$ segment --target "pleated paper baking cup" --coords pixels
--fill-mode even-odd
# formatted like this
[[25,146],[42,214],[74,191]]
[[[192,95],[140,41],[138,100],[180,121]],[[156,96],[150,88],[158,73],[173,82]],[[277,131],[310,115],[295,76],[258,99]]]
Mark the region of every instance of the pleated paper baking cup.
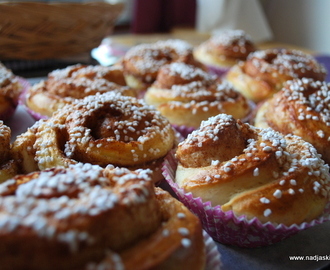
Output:
[[209,73],[210,73],[222,78],[223,77],[226,75],[230,68],[228,67],[220,67],[212,65],[206,65],[206,67]]
[[33,119],[38,120],[43,119],[47,119],[48,117],[39,113],[34,111],[31,109],[26,105],[26,101],[28,89],[28,88],[32,86],[26,81],[24,81],[24,88],[22,92],[19,97],[18,104],[24,108],[33,118]]
[[[10,106],[5,110],[1,113],[0,114],[0,120],[4,120],[3,121],[7,120],[13,116],[15,112],[19,102],[18,100],[13,100]],[[22,90],[23,92],[26,86],[27,82],[27,81],[23,79],[19,78],[19,83],[21,84]]]
[[205,270],[220,270],[222,266],[221,258],[221,254],[220,254],[216,245],[213,239],[209,235],[206,231],[203,231],[203,235],[205,247],[206,255],[206,261]]
[[189,134],[195,130],[195,128],[193,127],[189,127],[184,125],[180,125],[172,124],[172,127],[179,133],[180,133],[183,138],[186,138]]
[[187,193],[174,182],[177,163],[172,152],[167,158],[163,165],[163,175],[175,194],[182,203],[200,218],[204,229],[214,240],[224,244],[233,245],[241,247],[257,247],[270,245],[281,241],[301,231],[330,220],[330,204],[329,202],[322,216],[310,222],[305,222],[301,224],[288,226],[281,224],[274,224],[270,222],[262,223],[256,218],[248,220],[245,216],[241,216],[237,217],[232,211],[222,211],[220,206],[212,206],[210,202],[203,202],[201,198],[192,196],[192,193]]

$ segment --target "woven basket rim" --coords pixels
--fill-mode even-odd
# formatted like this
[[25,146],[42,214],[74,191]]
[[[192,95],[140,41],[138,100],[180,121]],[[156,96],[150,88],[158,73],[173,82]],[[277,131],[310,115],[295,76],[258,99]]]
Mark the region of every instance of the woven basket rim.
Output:
[[124,3],[112,3],[101,1],[71,2],[7,2],[0,2],[0,60],[9,59],[20,59],[29,60],[40,59],[61,58],[80,54],[89,51],[100,44],[103,38],[109,35],[113,30],[116,20],[124,9]]

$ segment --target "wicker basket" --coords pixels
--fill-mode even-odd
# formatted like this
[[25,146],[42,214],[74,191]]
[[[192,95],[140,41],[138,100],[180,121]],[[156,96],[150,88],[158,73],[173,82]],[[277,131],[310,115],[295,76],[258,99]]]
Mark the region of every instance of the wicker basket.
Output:
[[66,3],[24,2],[0,2],[0,60],[16,59],[29,60],[54,59],[77,55],[88,52],[99,45],[103,38],[107,35],[111,34],[116,20],[122,11],[124,6],[121,4],[112,4],[104,2]]

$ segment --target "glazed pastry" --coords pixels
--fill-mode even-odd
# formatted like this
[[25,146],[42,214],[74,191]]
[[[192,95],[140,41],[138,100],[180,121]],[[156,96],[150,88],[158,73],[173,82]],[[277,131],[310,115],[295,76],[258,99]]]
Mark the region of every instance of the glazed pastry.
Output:
[[183,63],[172,63],[162,67],[159,71],[156,81],[152,85],[146,92],[145,97],[146,103],[155,106],[173,125],[183,125],[196,128],[200,126],[201,121],[206,120],[210,117],[222,113],[230,114],[239,119],[243,119],[249,114],[251,109],[248,100],[241,94],[232,88],[231,83],[224,82],[214,75],[208,73],[197,67]]
[[[48,74],[48,78],[40,82],[29,88],[25,96],[23,96],[23,102],[30,110],[33,116],[38,119],[50,117],[55,111],[61,108],[65,105],[72,102],[77,99],[81,99],[87,96],[111,91],[117,91],[124,95],[133,96],[137,95],[136,91],[126,86],[126,84],[123,73],[120,67],[116,66],[110,67],[86,65],[76,64],[78,65],[69,66],[63,69],[54,70]],[[40,117],[37,116],[39,113]]]
[[231,82],[237,90],[244,94],[249,99],[258,102],[266,99],[278,92],[286,81],[296,78],[304,78],[302,77],[312,78],[316,80],[324,80],[326,76],[326,69],[313,58],[315,57],[298,50],[276,49],[269,49],[267,50],[262,50],[252,53],[248,56],[247,60],[239,63],[230,69],[226,76],[227,80]]
[[0,208],[2,219],[0,226],[0,237],[1,241],[0,256],[2,265],[1,269],[7,270],[24,269],[38,270],[67,269],[171,269],[204,269],[205,255],[201,224],[197,217],[167,192],[153,186],[148,170],[130,171],[126,169],[109,167],[104,169],[96,165],[86,164],[78,164],[63,168],[55,168],[16,177],[0,185]]
[[14,75],[12,71],[8,69],[0,62],[0,120],[6,120],[12,116],[18,104],[18,99],[20,94],[23,89],[22,85],[18,77]]
[[163,40],[152,43],[136,45],[129,50],[124,56],[121,63],[123,67],[126,81],[130,87],[138,89],[145,89],[151,85],[156,79],[159,69],[164,65],[174,62],[181,62],[201,67],[204,66],[193,58],[193,46],[183,40],[175,39],[170,39],[168,40]]
[[143,101],[133,97],[123,96],[118,93],[105,93],[90,96],[72,103],[59,110],[48,120],[41,120],[26,132],[18,137],[13,144],[13,151],[23,173],[59,166],[66,167],[71,164],[79,162],[96,164],[104,167],[110,164],[120,167],[126,167],[130,169],[149,168],[153,170],[155,179],[162,178],[160,167],[164,157],[175,145],[176,139],[174,131],[168,120],[161,115],[154,107],[146,105]]
[[13,160],[11,146],[11,129],[7,126],[0,119],[0,150],[1,148],[0,155],[0,183],[16,175],[17,173],[17,167],[15,161]]
[[315,81],[311,79],[304,78],[288,81],[282,89],[270,99],[263,103],[258,110],[255,120],[255,126],[267,128],[270,127],[284,134],[293,134],[301,137],[306,141],[310,142],[318,151],[322,156],[326,163],[330,164],[330,127],[330,84],[323,81]]
[[218,75],[222,75],[228,71],[230,67],[234,66],[236,64],[240,61],[245,61],[248,55],[252,52],[256,51],[256,46],[250,36],[246,32],[242,30],[237,29],[235,30],[225,30],[215,33],[207,40],[194,48],[194,57],[202,63],[206,65],[211,72]]
[[187,193],[191,192],[194,197],[200,197],[205,202],[210,201],[212,206],[220,205],[222,211],[232,211],[236,217],[245,216],[248,220],[256,218],[263,223],[270,222],[274,224],[283,224],[287,226],[310,221],[322,215],[326,205],[329,201],[330,178],[329,173],[329,168],[320,157],[316,150],[310,143],[303,141],[300,137],[292,135],[283,135],[271,129],[260,129],[248,124],[237,121],[230,115],[221,114],[203,122],[199,130],[192,132],[178,147],[176,154],[178,165],[175,181]]

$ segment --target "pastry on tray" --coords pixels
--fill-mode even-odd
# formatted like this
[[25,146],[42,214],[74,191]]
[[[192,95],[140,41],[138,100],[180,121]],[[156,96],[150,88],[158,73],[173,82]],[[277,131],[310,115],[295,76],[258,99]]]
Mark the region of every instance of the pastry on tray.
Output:
[[171,63],[160,68],[156,81],[147,89],[144,98],[147,103],[156,107],[158,111],[170,121],[170,123],[181,129],[191,130],[199,127],[202,121],[207,119],[220,113],[224,113],[232,115],[238,119],[246,119],[251,111],[252,104],[239,92],[234,89],[230,83],[222,81],[219,77],[212,75],[205,71],[197,67],[183,63]]
[[178,39],[169,39],[167,40],[162,40],[152,43],[144,43],[134,46],[128,50],[121,61],[121,65],[123,66],[126,82],[131,87],[137,89],[146,90],[156,79],[159,70],[163,65],[172,63],[173,62],[182,62],[200,67],[204,67],[201,63],[194,59],[193,52],[193,46],[185,41]]
[[200,221],[186,207],[167,192],[154,186],[148,170],[131,171],[127,169],[110,167],[104,169],[96,165],[78,163],[67,168],[54,168],[19,176],[0,184],[0,208],[2,220],[0,228],[0,248],[1,269],[10,270],[29,269],[33,270],[82,269],[90,270],[105,269],[188,269],[204,270],[206,259],[206,246]]
[[244,30],[236,29],[233,30],[229,29],[227,30],[219,31],[215,33],[207,40],[194,48],[194,57],[206,66],[210,72],[215,74],[219,76],[223,76],[229,69],[240,61],[245,61],[248,55],[252,52],[256,51],[257,48],[252,39]]
[[13,159],[11,145],[11,129],[0,120],[0,183],[16,175],[18,170],[17,169],[16,163]]
[[198,130],[192,132],[184,141],[180,143],[173,159],[169,159],[164,167],[164,174],[180,200],[201,219],[205,230],[216,240],[222,243],[247,247],[253,247],[273,244],[311,226],[324,222],[330,218],[329,199],[330,183],[329,166],[325,164],[316,150],[311,144],[294,135],[284,135],[271,129],[261,129],[235,119],[230,115],[221,114],[203,122]]
[[23,87],[19,77],[14,74],[13,72],[0,62],[0,120],[4,120],[4,121],[8,119],[12,116],[15,111],[18,104],[19,95],[22,93]]
[[250,54],[246,61],[242,61],[231,68],[226,75],[226,79],[232,83],[236,89],[246,96],[249,99],[257,103],[270,97],[279,91],[287,80],[306,77],[321,81],[325,79],[327,72],[323,65],[322,65],[311,55],[299,50],[281,49],[268,49],[266,50],[259,50]]
[[17,137],[13,144],[14,156],[23,173],[59,166],[66,166],[79,162],[96,164],[104,167],[110,164],[120,167],[125,167],[132,169],[148,168],[153,170],[155,181],[162,178],[161,167],[163,159],[170,150],[177,145],[177,135],[170,123],[153,107],[134,97],[124,96],[119,93],[109,92],[108,93],[92,95],[69,104],[59,110],[50,118],[46,120],[40,120],[24,133]]
[[318,151],[322,156],[326,163],[330,164],[330,143],[329,139],[330,133],[330,83],[323,81],[317,81],[307,78],[295,79],[287,82],[283,88],[271,98],[262,103],[257,109],[254,125],[264,128],[270,127],[284,134],[294,134],[301,137],[306,141],[310,142]]
[[137,92],[126,85],[122,69],[118,66],[106,67],[98,65],[86,65],[76,64],[65,68],[55,70],[49,73],[47,79],[44,80],[28,88],[26,92],[21,95],[21,103],[27,108],[29,113],[36,119],[46,119],[52,115],[57,110],[77,99],[81,99],[87,96],[91,95],[113,91],[119,92],[124,95],[133,96],[137,96]]

